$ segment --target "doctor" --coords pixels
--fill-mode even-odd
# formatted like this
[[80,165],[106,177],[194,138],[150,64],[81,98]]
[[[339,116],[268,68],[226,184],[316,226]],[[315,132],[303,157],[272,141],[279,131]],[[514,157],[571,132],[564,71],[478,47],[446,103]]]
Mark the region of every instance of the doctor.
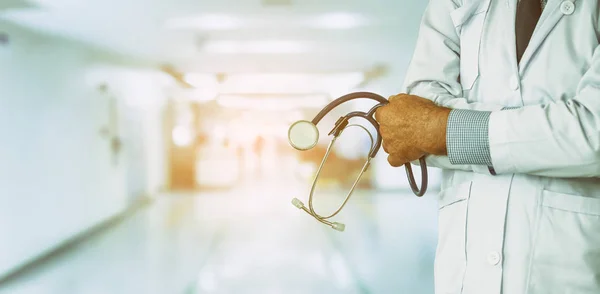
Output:
[[424,14],[414,55],[406,77],[404,93],[390,98],[390,103],[376,112],[383,138],[383,147],[392,166],[400,166],[427,154],[427,164],[443,169],[442,190],[439,195],[439,237],[435,265],[436,293],[491,294],[600,294],[600,2],[595,0],[523,0],[431,0]]

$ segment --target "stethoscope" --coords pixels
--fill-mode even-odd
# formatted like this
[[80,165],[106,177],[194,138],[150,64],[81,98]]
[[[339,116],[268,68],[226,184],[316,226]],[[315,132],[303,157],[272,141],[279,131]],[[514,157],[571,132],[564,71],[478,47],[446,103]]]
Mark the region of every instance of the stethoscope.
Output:
[[[324,157],[317,171],[311,187],[307,208],[302,201],[296,198],[292,199],[292,204],[298,208],[303,210],[320,222],[329,226],[338,231],[344,231],[345,225],[341,223],[329,221],[329,219],[337,215],[348,202],[357,184],[362,176],[368,168],[372,159],[376,156],[382,143],[382,138],[379,131],[379,124],[373,117],[377,109],[387,104],[388,100],[381,96],[373,93],[365,92],[358,92],[348,94],[336,99],[329,104],[316,115],[312,121],[301,120],[296,122],[291,125],[288,131],[288,137],[290,145],[296,149],[302,151],[310,150],[317,145],[319,138],[319,133],[317,125],[325,115],[341,104],[355,99],[364,98],[375,100],[379,103],[373,107],[367,112],[355,111],[341,117],[336,121],[335,125],[328,135],[334,135],[328,146]],[[321,171],[329,155],[336,140],[344,131],[351,127],[357,127],[362,129],[368,133],[371,143],[371,147],[367,159],[344,201],[335,212],[328,216],[322,216],[315,212],[313,205],[313,196],[317,181]],[[406,163],[405,167],[409,183],[414,194],[420,197],[425,194],[427,187],[427,173],[425,157],[419,159],[421,170],[421,189],[416,185],[412,170],[410,163]],[[348,121],[355,117],[364,119],[374,126],[377,133],[376,139],[374,141],[372,134],[364,127],[360,125],[348,125]]]

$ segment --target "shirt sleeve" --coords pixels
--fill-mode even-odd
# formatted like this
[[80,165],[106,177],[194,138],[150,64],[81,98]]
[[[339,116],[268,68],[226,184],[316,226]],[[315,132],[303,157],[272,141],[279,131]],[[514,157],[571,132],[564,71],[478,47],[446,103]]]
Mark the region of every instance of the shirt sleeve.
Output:
[[[491,111],[478,111],[459,109],[455,109],[451,111],[448,119],[446,140],[447,144],[447,151],[450,163],[454,165],[487,165],[490,169],[490,173],[495,174],[493,167],[489,142],[489,122]],[[502,110],[517,109],[521,107],[504,107]]]
[[446,140],[447,146],[447,151],[450,163],[456,165],[485,165],[491,168],[492,164],[488,136],[488,128],[491,111],[475,111],[469,110],[455,109],[450,112],[448,120]]

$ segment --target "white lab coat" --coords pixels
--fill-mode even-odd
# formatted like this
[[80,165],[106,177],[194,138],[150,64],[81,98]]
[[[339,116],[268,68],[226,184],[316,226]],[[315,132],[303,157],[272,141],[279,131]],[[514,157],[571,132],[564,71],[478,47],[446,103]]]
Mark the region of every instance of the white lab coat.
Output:
[[[598,0],[549,0],[520,64],[516,62],[515,35],[515,17],[517,0],[431,0],[424,15],[414,55],[406,77],[405,92],[425,97],[452,108],[492,110],[489,127],[490,148],[493,165],[498,175],[491,176],[486,166],[452,166],[445,156],[428,156],[428,165],[443,168],[442,190],[439,195],[439,239],[435,264],[435,293],[493,294],[497,293],[512,294],[599,294],[600,289],[600,5]],[[505,106],[522,107],[517,110],[499,110]]]

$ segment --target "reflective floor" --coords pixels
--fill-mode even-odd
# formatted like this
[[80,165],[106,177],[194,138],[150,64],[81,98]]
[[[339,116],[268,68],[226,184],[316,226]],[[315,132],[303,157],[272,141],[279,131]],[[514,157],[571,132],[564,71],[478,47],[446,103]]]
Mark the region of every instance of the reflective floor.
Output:
[[[254,293],[266,294],[275,293],[403,293],[420,294],[433,293],[433,260],[436,242],[436,208],[433,191],[421,199],[409,193],[390,192],[358,191],[338,219],[346,224],[346,232],[340,233],[319,223],[289,203],[294,196],[305,200],[308,186],[296,180],[270,178],[269,182],[254,180],[228,191],[160,195],[152,205],[116,226],[5,285],[0,285],[0,294],[70,294],[101,294],[158,293],[162,294],[233,293],[237,294]],[[343,191],[322,191],[319,195],[323,209],[332,207]]]

